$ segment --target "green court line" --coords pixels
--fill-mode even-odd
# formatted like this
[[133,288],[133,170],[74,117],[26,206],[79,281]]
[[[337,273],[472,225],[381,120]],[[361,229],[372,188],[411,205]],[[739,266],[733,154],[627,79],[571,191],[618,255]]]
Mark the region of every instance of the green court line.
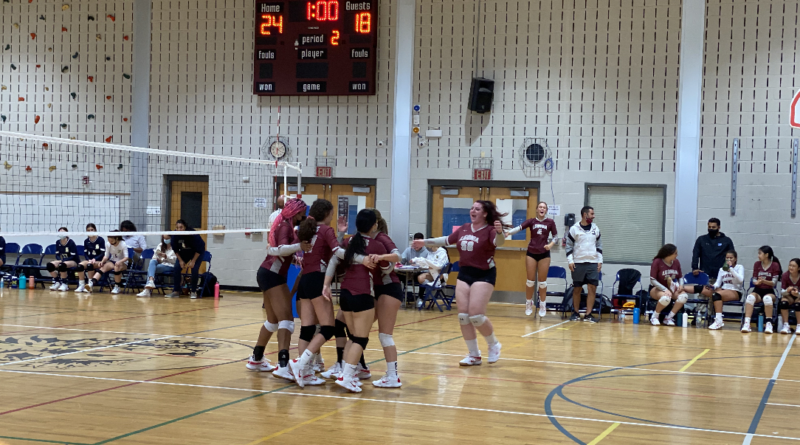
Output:
[[[118,440],[174,423],[212,411],[223,408],[245,401],[260,397],[294,387],[296,386],[292,384],[266,392],[247,397],[230,402],[210,408],[191,414],[174,419],[152,426],[128,433],[99,442],[92,445],[103,445]],[[439,345],[463,337],[459,336],[414,349],[398,354],[398,356],[403,355],[423,349]],[[367,363],[369,364],[376,363],[384,360],[386,358]]]
[[37,439],[17,437],[7,436],[0,436],[0,439],[16,440],[21,441],[26,441],[42,443],[46,443],[68,445],[92,445],[90,444],[86,444],[78,442],[62,441],[58,441]]

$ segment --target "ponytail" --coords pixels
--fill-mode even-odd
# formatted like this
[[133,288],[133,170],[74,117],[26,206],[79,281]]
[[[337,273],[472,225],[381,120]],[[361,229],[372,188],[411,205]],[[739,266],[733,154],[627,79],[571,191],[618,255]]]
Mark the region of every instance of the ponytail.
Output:
[[767,255],[770,260],[771,261],[777,264],[779,271],[779,275],[783,273],[780,261],[779,260],[774,254],[774,253],[773,249],[769,246],[767,245],[763,245],[765,246],[761,246],[758,250],[766,255]]
[[363,209],[357,214],[356,223],[357,233],[349,239],[349,243],[346,249],[344,260],[340,262],[337,268],[337,275],[342,275],[344,272],[353,262],[355,255],[365,255],[367,246],[366,241],[362,233],[368,233],[377,222],[377,217],[373,211],[368,209]]

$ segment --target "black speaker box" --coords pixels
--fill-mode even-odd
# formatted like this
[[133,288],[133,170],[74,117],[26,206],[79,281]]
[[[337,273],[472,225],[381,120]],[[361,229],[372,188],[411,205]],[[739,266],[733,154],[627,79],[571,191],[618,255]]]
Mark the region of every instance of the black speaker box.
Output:
[[483,78],[473,78],[471,86],[468,107],[469,110],[479,113],[485,113],[490,112],[493,98],[494,82],[495,81]]

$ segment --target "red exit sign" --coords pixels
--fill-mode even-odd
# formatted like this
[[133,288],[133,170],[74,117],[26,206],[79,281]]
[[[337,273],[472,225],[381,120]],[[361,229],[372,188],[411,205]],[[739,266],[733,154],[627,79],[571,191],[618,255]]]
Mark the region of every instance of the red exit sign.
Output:
[[316,177],[332,178],[332,167],[328,166],[317,166],[316,169]]
[[473,180],[491,180],[492,178],[492,173],[491,169],[473,169]]

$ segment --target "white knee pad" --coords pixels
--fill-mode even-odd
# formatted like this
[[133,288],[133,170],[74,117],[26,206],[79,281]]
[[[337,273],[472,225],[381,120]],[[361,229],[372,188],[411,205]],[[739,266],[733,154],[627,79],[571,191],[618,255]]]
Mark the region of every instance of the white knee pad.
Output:
[[278,325],[279,329],[286,329],[291,333],[295,332],[294,331],[295,324],[294,321],[283,320],[285,321],[280,321]]
[[773,306],[773,300],[772,296],[768,295],[763,297],[763,302],[765,306]]
[[746,304],[751,306],[755,304],[756,299],[754,295],[751,294],[746,297]]
[[469,319],[472,324],[476,327],[478,327],[484,324],[486,320],[486,319],[485,315],[481,314],[478,315],[470,316]]
[[379,333],[379,339],[382,347],[384,348],[392,346],[396,346],[393,340],[393,336],[389,334]]
[[526,286],[530,288],[534,287],[536,282],[531,280],[527,280],[526,282]]
[[469,317],[469,315],[464,313],[459,313],[458,315],[459,323],[462,325],[466,325],[470,324]]
[[273,333],[277,331],[279,327],[279,325],[278,324],[270,323],[269,321],[265,321],[264,323],[264,327],[270,332]]
[[660,305],[666,306],[670,304],[671,300],[669,296],[663,295],[658,301]]
[[683,304],[685,304],[688,300],[688,295],[685,293],[682,294],[677,297],[677,302]]
[[540,290],[541,289],[546,289],[548,285],[549,284],[545,281],[546,282],[540,282],[538,286]]

